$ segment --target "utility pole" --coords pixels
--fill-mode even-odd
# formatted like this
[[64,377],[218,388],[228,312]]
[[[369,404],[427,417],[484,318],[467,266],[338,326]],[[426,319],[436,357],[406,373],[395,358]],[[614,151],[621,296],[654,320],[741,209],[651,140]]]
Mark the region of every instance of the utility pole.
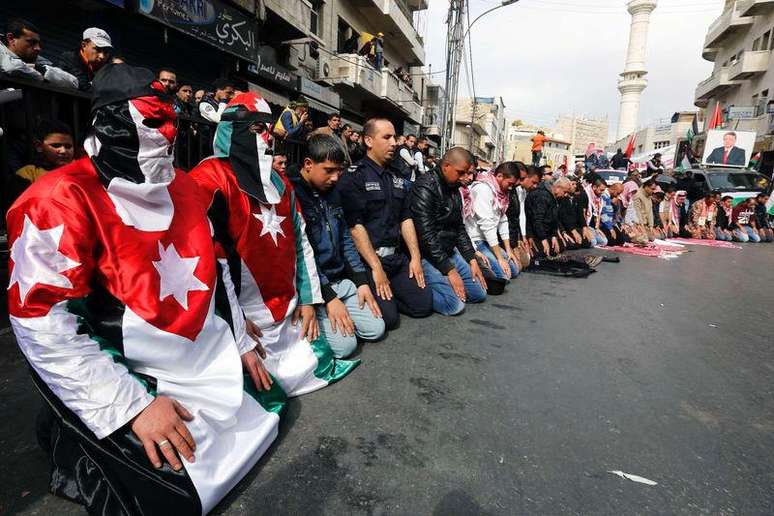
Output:
[[445,152],[451,145],[454,135],[459,72],[464,49],[464,31],[463,24],[465,17],[465,0],[450,0],[450,4],[447,19],[446,64],[445,93],[442,112],[442,126],[441,151]]
[[[447,17],[446,65],[445,96],[442,112],[442,122],[443,126],[441,142],[441,151],[445,152],[450,146],[454,135],[460,66],[464,50],[464,41],[474,23],[486,15],[495,10],[515,3],[520,0],[501,0],[499,4],[484,12],[468,23],[467,28],[463,30],[465,15],[465,0],[449,0],[450,5]],[[475,100],[474,98],[473,114],[475,118]],[[474,70],[470,70],[471,74],[475,74]]]

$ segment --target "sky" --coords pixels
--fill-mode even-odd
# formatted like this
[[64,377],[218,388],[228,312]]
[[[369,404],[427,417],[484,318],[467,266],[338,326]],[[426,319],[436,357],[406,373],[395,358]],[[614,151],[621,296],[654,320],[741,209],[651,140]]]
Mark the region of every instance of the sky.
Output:
[[[561,113],[610,118],[611,139],[617,127],[619,97],[617,80],[624,67],[631,18],[626,9],[627,0],[521,0],[515,4],[501,8],[481,18],[471,30],[476,96],[503,96],[508,118],[550,127]],[[660,119],[669,118],[675,111],[696,109],[693,103],[695,86],[711,74],[713,64],[702,59],[701,52],[707,28],[722,12],[723,0],[661,0],[652,15],[649,33],[647,63],[649,85],[643,93],[640,114],[640,126],[646,126]],[[429,10],[418,13],[417,30],[425,39],[427,64],[435,71],[445,70],[446,17],[449,5],[448,0],[429,0]],[[483,12],[499,4],[498,0],[468,0],[471,20]],[[460,74],[459,96],[470,96],[470,86],[462,66]],[[444,73],[433,74],[434,83],[444,84]]]

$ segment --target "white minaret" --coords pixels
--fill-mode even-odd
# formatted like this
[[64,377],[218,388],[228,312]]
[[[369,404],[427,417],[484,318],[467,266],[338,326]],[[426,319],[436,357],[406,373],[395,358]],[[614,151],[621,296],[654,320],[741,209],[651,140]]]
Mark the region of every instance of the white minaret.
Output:
[[657,0],[630,0],[627,5],[628,11],[632,17],[625,69],[619,80],[618,89],[621,95],[617,139],[622,139],[637,129],[641,95],[647,85],[647,81],[644,77],[647,73],[645,64],[650,16],[657,5]]

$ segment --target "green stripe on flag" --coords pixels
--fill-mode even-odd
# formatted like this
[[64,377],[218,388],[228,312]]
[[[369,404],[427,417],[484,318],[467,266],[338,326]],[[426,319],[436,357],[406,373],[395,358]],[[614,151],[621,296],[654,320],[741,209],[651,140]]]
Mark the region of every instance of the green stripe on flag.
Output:
[[317,359],[318,364],[314,372],[316,377],[329,383],[335,383],[343,378],[360,365],[360,359],[352,360],[335,359],[334,355],[325,337],[321,334],[318,338],[314,340],[311,344],[312,349]]
[[296,198],[294,192],[291,191],[291,196],[290,207],[292,216],[296,246],[296,286],[300,304],[311,304],[313,301],[313,294],[311,286],[311,280],[309,276],[309,272],[306,265],[304,251],[302,242],[303,232],[301,225],[301,217],[296,208]]
[[287,395],[276,380],[272,377],[273,382],[270,391],[258,391],[252,379],[248,374],[244,374],[244,391],[254,399],[266,410],[281,415],[284,411],[287,405]]
[[213,146],[213,153],[215,157],[229,157],[230,153],[230,149],[233,130],[233,122],[222,122],[217,125]]
[[273,185],[277,190],[280,196],[284,195],[285,188],[285,184],[280,176],[277,172],[272,169],[270,176],[270,179]]
[[148,380],[145,376],[131,370],[128,365],[125,356],[119,348],[119,345],[97,334],[89,321],[90,313],[87,302],[87,298],[67,300],[66,306],[66,310],[77,317],[78,326],[77,333],[86,335],[98,344],[101,350],[110,356],[114,362],[119,363],[125,366],[130,374],[136,378],[145,388],[147,392],[153,396],[157,394],[156,389]]

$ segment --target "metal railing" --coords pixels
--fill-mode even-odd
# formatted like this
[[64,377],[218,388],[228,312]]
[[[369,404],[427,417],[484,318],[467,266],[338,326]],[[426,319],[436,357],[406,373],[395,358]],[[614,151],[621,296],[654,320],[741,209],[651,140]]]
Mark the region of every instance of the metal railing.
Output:
[[[0,164],[4,178],[14,173],[19,163],[27,164],[34,162],[35,154],[32,132],[39,119],[52,119],[66,123],[72,128],[76,146],[80,149],[89,127],[91,98],[87,93],[55,87],[47,83],[26,80],[4,76],[0,76],[0,88],[11,88],[20,89],[22,93],[22,100],[0,105],[0,125],[4,133],[0,141]],[[188,171],[204,158],[212,154],[212,143],[216,125],[199,117],[179,115],[178,120],[178,135],[175,145],[175,166]]]

